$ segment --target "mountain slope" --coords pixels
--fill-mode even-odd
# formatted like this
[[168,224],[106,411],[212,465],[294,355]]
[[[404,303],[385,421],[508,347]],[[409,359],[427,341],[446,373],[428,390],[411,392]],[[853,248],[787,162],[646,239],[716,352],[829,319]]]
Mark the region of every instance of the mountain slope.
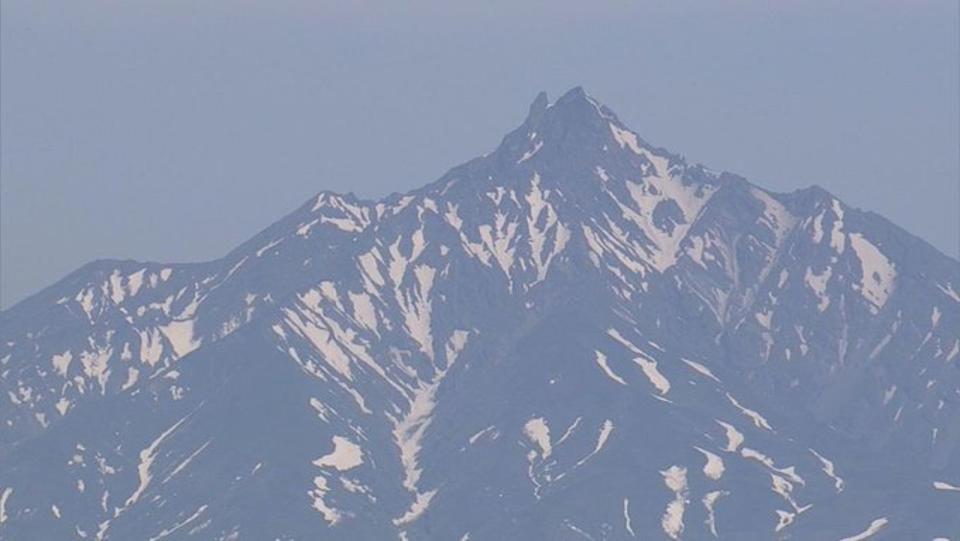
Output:
[[581,89],[574,89],[552,104],[538,95],[526,120],[491,153],[455,168],[425,188],[375,201],[324,192],[218,261],[183,266],[107,261],[93,263],[0,315],[0,382],[6,402],[0,414],[0,538],[181,539],[628,539],[636,537],[761,539],[932,538],[960,533],[960,359],[960,264],[876,215],[850,208],[819,187],[778,195],[647,144]]

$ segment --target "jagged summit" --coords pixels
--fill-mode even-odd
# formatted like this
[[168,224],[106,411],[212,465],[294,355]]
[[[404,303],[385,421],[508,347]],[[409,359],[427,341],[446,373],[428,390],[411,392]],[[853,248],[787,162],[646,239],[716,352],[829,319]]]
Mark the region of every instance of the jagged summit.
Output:
[[[546,93],[540,92],[531,105],[529,114],[521,126],[506,136],[497,152],[522,162],[528,160],[541,151],[551,160],[573,155],[577,156],[609,150],[617,146],[632,144],[646,148],[646,144],[634,134],[627,135],[627,131],[614,113],[587,94],[582,87],[576,87],[563,94],[555,103],[549,103]],[[630,143],[620,143],[620,131],[629,138]]]

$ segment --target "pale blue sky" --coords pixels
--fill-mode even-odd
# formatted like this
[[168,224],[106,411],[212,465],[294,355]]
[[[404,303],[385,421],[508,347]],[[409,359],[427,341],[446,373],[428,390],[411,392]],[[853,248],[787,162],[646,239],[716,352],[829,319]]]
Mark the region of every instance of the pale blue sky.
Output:
[[717,169],[735,171],[768,188],[784,191],[819,183],[853,205],[881,213],[956,258],[957,254],[960,162],[957,1],[949,0],[667,2],[598,0],[589,2],[500,0],[461,7],[434,0],[404,3],[305,1],[87,1],[3,0],[0,16],[0,124],[2,128],[0,301],[5,307],[50,284],[89,260],[106,257],[191,262],[218,257],[324,188],[374,197],[423,185],[456,164],[492,149],[509,129],[520,123],[536,92],[545,90],[554,98],[572,86],[582,85],[646,139]]

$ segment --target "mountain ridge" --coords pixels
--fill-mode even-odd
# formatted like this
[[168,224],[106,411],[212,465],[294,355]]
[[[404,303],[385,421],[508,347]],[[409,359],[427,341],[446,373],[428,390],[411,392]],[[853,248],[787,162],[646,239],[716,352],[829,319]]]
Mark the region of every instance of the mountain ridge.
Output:
[[[523,123],[492,152],[456,167],[422,188],[372,201],[324,191],[215,261],[191,264],[93,263],[1,314],[0,384],[11,406],[0,417],[0,460],[15,467],[0,472],[0,493],[9,488],[0,537],[84,535],[99,538],[339,538],[630,538],[641,535],[752,538],[818,538],[856,534],[879,519],[885,535],[943,534],[960,528],[950,511],[952,487],[960,483],[960,324],[960,264],[885,220],[851,207],[816,187],[779,195],[732,174],[714,172],[643,142],[607,109],[576,87],[552,104],[540,93]],[[258,523],[250,511],[263,505],[273,516]],[[28,487],[38,479],[70,491]]]

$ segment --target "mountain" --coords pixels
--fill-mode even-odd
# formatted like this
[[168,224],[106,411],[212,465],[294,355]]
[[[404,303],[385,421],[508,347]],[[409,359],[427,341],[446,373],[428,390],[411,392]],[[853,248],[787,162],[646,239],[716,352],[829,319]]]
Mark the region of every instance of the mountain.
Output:
[[192,265],[97,260],[0,314],[0,538],[122,540],[406,539],[498,540],[507,539],[960,539],[960,263],[877,215],[850,207],[819,187],[773,194],[733,174],[716,172],[643,141],[608,109],[576,87],[552,104],[541,93],[526,118],[493,152],[456,167],[421,189],[372,201],[324,191],[219,260]]

